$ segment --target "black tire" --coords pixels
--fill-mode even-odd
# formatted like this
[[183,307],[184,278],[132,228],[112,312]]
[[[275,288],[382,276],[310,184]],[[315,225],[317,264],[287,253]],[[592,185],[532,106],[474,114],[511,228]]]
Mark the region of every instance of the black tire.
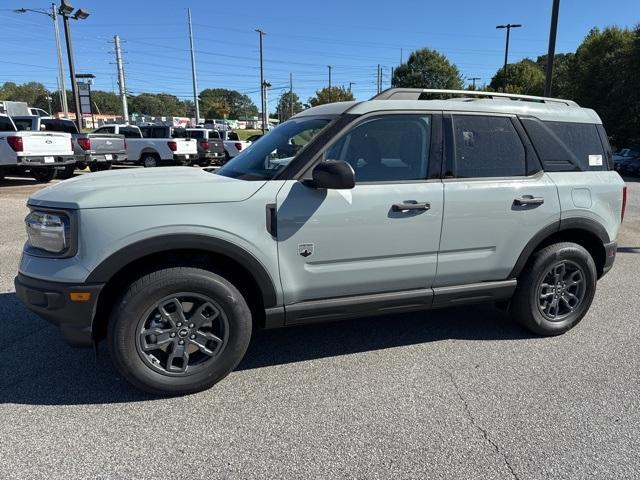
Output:
[[75,163],[70,165],[66,165],[63,169],[59,169],[57,172],[56,177],[64,180],[73,177],[76,167]]
[[223,165],[227,163],[231,158],[231,157],[228,152],[228,151],[225,150],[224,161]]
[[201,159],[198,161],[198,165],[201,167],[207,167],[211,165],[211,160],[209,159]]
[[597,279],[597,270],[593,259],[587,250],[575,243],[564,242],[550,245],[536,252],[520,276],[517,288],[511,302],[511,313],[518,322],[533,333],[544,336],[558,335],[566,332],[579,323],[588,311],[595,295]]
[[[108,341],[111,357],[116,368],[132,385],[144,391],[158,395],[183,395],[207,389],[227,376],[243,358],[251,338],[252,322],[251,312],[244,298],[232,284],[222,277],[206,270],[188,267],[176,267],[159,270],[144,276],[130,285],[111,314],[109,324]],[[215,318],[210,321],[224,323],[225,333],[214,333],[219,336],[220,343],[206,344],[210,350],[216,345],[216,357],[205,353],[196,342],[188,339],[203,334],[198,324],[193,331],[191,321],[195,318]],[[163,304],[165,313],[174,303],[172,297],[179,298],[187,297],[205,301],[219,314],[208,317],[203,309],[203,316],[181,310],[185,317],[180,317],[175,311],[167,316],[161,314],[158,305]],[[171,367],[175,367],[174,360],[166,361],[175,353],[178,360],[184,359],[175,352],[179,349],[196,349],[187,355],[187,366],[180,362],[176,365],[186,369],[182,372],[171,372]],[[142,343],[153,347],[162,343],[168,351],[163,353],[158,347],[150,354],[143,351]],[[172,315],[187,319],[184,326],[178,330],[177,323],[169,320]],[[163,328],[162,333],[145,335],[141,332],[159,328]],[[192,359],[203,358],[204,362],[191,365]],[[181,347],[175,342],[184,337],[185,346]],[[165,322],[160,327],[152,322]],[[196,308],[195,299],[191,309]]]
[[157,155],[153,154],[143,154],[143,155],[140,160],[141,165],[145,167],[146,168],[153,168],[158,166],[159,162]]
[[89,163],[89,167],[90,171],[95,173],[96,172],[101,171],[101,167],[99,163],[95,161],[93,161]]
[[86,161],[79,161],[81,162],[76,162],[76,169],[81,170],[85,170],[87,167],[88,166]]
[[31,176],[39,183],[48,183],[56,177],[57,172],[54,167],[34,167],[30,169]]

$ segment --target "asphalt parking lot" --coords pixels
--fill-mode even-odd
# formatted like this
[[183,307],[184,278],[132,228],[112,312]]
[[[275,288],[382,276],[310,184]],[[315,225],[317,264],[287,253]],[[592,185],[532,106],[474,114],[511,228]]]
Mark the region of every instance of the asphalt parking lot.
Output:
[[615,268],[600,282],[592,310],[577,328],[558,338],[533,338],[490,305],[375,318],[257,333],[241,366],[214,389],[187,397],[160,400],[137,392],[114,373],[104,347],[96,360],[93,350],[75,350],[67,346],[56,329],[23,308],[14,295],[13,280],[25,236],[22,222],[27,196],[41,187],[29,179],[8,179],[0,183],[0,478],[375,478],[514,479],[640,478],[640,213],[640,182],[628,181],[629,200]]

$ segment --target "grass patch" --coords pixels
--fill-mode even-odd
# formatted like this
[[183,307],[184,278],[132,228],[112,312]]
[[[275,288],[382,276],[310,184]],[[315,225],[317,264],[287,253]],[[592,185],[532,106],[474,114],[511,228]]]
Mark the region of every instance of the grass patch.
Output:
[[259,129],[248,129],[244,130],[242,129],[233,130],[238,134],[240,140],[244,140],[253,135],[260,134],[263,132]]

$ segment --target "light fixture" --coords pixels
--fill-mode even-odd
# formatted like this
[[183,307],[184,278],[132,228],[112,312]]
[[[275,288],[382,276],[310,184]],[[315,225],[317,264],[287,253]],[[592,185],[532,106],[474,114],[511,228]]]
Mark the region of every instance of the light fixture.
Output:
[[79,8],[76,12],[73,18],[77,20],[79,19],[83,20],[87,18],[90,14],[88,11],[81,8]]
[[64,16],[68,16],[72,13],[74,9],[73,6],[69,4],[66,0],[62,0],[59,9],[59,13]]

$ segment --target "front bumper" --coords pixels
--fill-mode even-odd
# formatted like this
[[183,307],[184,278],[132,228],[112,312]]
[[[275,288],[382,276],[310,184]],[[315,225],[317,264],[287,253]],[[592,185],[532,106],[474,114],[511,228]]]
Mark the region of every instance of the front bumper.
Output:
[[[23,303],[33,312],[42,318],[59,327],[66,342],[73,346],[80,347],[90,346],[93,340],[92,335],[92,326],[99,294],[105,284],[76,284],[39,280],[19,273],[14,282],[18,299]],[[72,301],[69,296],[73,292],[86,292],[91,295],[88,301]]]
[[615,241],[605,244],[604,243],[605,253],[605,263],[603,269],[602,276],[609,272],[613,266],[616,257],[617,249],[617,242]]
[[22,156],[18,157],[17,162],[18,166],[26,168],[32,167],[49,166],[62,166],[74,163],[76,158],[72,155],[67,155],[63,156]]

